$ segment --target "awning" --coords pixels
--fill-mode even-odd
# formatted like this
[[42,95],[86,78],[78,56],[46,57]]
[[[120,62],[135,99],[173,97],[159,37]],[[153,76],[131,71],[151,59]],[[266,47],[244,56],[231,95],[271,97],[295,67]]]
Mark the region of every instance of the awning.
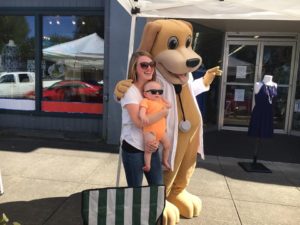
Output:
[[167,18],[177,18],[200,19],[234,19],[257,20],[300,20],[300,0],[139,0],[136,2],[133,0],[117,0],[126,10],[131,15],[131,10],[136,7],[140,9],[140,12],[136,15],[140,17]]

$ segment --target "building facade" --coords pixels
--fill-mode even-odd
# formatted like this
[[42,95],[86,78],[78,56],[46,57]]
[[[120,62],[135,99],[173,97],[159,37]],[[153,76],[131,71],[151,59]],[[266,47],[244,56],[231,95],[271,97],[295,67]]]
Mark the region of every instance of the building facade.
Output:
[[[113,93],[116,82],[126,78],[131,18],[116,0],[61,0],[25,1],[18,0],[0,2],[0,129],[27,129],[95,134],[110,144],[118,144],[121,126],[121,106],[114,100]],[[271,73],[278,84],[278,96],[274,104],[275,113],[274,120],[276,132],[299,135],[300,129],[300,99],[299,46],[299,32],[262,32],[258,30],[227,30],[203,21],[193,21],[195,37],[194,48],[203,58],[203,69],[218,65],[222,66],[224,73],[222,77],[215,80],[212,86],[212,91],[199,100],[203,106],[202,111],[206,123],[215,129],[246,130],[248,125],[254,101],[253,89],[255,82],[261,80],[264,74]],[[135,47],[138,44],[146,19],[138,18],[135,33]]]

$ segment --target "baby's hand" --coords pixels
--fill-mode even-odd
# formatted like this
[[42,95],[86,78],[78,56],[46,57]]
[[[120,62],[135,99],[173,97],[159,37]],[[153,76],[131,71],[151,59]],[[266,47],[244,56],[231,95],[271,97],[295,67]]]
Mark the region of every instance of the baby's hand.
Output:
[[164,108],[163,106],[162,112],[165,118],[166,116],[167,118],[169,111],[169,109],[166,105]]

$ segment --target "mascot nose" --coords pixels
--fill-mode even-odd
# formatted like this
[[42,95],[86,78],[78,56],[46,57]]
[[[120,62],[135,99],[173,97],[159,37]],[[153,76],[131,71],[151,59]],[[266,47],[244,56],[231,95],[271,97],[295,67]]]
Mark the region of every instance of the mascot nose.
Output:
[[193,67],[197,66],[200,62],[200,59],[196,58],[192,58],[194,59],[188,59],[186,62],[186,66],[189,67]]

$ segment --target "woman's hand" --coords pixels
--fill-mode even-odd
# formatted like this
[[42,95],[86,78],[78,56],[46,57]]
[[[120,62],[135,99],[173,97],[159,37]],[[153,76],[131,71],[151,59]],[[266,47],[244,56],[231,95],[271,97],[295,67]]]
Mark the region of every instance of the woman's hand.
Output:
[[151,124],[152,124],[158,121],[163,118],[168,116],[169,111],[170,110],[166,108],[168,107],[164,107],[163,109],[158,112],[148,116],[149,121],[148,125]]
[[159,145],[159,141],[155,140],[150,140],[152,141],[148,141],[147,144],[146,142],[147,148],[144,150],[150,153],[156,152],[156,149],[157,151]]

